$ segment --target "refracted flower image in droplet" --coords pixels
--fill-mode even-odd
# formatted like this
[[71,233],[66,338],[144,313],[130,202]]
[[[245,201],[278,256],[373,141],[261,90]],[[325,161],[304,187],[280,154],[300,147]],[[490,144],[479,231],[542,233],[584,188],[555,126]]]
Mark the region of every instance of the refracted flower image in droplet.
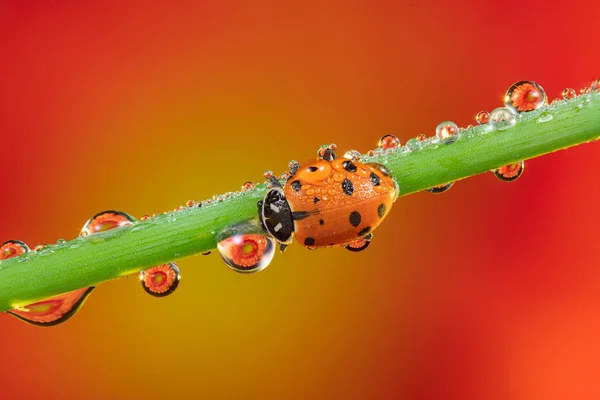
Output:
[[352,161],[359,161],[361,157],[361,153],[359,151],[353,150],[350,150],[346,151],[343,157],[348,159]]
[[567,100],[576,97],[577,93],[574,88],[567,88],[563,90],[562,95],[563,99]]
[[425,190],[431,193],[438,194],[443,193],[447,191],[453,186],[454,182],[450,182],[444,185],[436,186]]
[[150,295],[157,297],[164,297],[172,293],[177,289],[181,277],[179,269],[175,263],[169,263],[153,267],[140,272],[140,281],[143,288]]
[[381,137],[378,143],[378,147],[384,149],[384,150],[398,148],[400,145],[400,141],[396,136],[389,134]]
[[18,240],[9,240],[5,242],[0,246],[0,260],[3,260],[19,256],[26,253],[30,251],[29,247],[23,242]]
[[445,121],[441,123],[436,127],[436,135],[442,143],[446,144],[450,144],[455,142],[457,137],[456,135],[458,132],[458,126],[453,122],[449,121]]
[[489,112],[485,111],[480,111],[476,116],[475,118],[477,123],[481,125],[482,124],[486,124],[489,122],[490,114]]
[[507,165],[494,170],[493,172],[496,177],[502,181],[507,182],[511,182],[519,178],[522,174],[525,166],[524,161],[519,161],[519,162]]
[[504,105],[516,113],[527,112],[537,109],[546,103],[547,99],[544,89],[538,84],[532,81],[521,81],[512,85],[507,91],[504,98]]
[[135,220],[132,216],[120,211],[108,210],[99,213],[95,215],[86,222],[81,231],[81,236],[85,236],[121,227],[132,225]]
[[217,246],[222,259],[229,267],[235,271],[243,273],[249,273],[258,272],[267,267],[273,258],[275,251],[275,245],[273,239],[261,234],[249,233],[251,234],[239,234],[220,241]]

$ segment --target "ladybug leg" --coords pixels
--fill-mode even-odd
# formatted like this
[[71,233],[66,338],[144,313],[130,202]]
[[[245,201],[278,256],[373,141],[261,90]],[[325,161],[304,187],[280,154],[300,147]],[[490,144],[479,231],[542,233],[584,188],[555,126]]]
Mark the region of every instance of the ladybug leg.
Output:
[[280,243],[280,252],[283,253],[284,253],[284,252],[288,246],[287,244]]
[[373,237],[373,233],[369,233],[369,234],[352,242],[351,242],[345,246],[346,249],[353,252],[359,252],[364,250],[369,246],[371,241]]

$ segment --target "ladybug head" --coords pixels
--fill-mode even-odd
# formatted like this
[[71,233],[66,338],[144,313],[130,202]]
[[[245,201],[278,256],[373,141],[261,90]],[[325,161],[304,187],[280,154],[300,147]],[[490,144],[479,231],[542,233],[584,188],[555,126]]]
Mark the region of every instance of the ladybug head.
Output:
[[290,207],[281,188],[277,187],[268,191],[263,200],[258,202],[259,210],[259,216],[261,224],[264,230],[275,238],[279,242],[286,244],[291,243],[294,230],[294,224]]

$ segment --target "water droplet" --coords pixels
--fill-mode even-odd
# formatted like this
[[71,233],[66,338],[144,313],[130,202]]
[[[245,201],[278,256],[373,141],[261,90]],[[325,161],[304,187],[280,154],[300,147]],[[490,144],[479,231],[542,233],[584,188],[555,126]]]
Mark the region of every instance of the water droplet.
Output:
[[146,220],[150,219],[150,216],[146,214],[145,214],[139,219],[142,221],[146,221]]
[[42,243],[37,245],[36,245],[33,250],[35,252],[40,252],[48,248],[48,243]]
[[552,120],[553,118],[552,114],[546,111],[545,111],[541,113],[537,120],[538,123],[542,123],[547,122]]
[[173,293],[178,286],[181,278],[180,272],[177,266],[174,262],[169,263],[157,266],[141,271],[139,276],[141,284],[144,290],[149,294],[156,297],[163,297]]
[[489,122],[490,114],[489,112],[485,111],[480,111],[476,116],[475,118],[477,123],[481,125],[482,124],[486,124]]
[[17,257],[30,251],[29,247],[23,242],[18,240],[9,240],[5,242],[0,246],[0,260],[3,260],[15,257]]
[[274,177],[274,174],[272,170],[266,170],[263,175],[264,175],[265,179],[269,180]]
[[229,267],[238,272],[245,273],[249,273],[261,271],[269,265],[275,253],[275,247],[273,239],[260,234],[239,234],[220,241],[217,246],[222,259]]
[[489,122],[492,127],[500,131],[506,130],[510,128],[515,125],[516,121],[515,115],[509,109],[504,107],[494,109],[490,115]]
[[415,138],[420,141],[425,141],[427,138],[425,134],[420,134]]
[[600,92],[600,79],[596,79],[590,86],[590,91],[593,92]]
[[567,100],[576,97],[577,93],[576,93],[575,89],[571,88],[567,88],[563,90],[562,95],[563,99]]
[[334,144],[330,144],[328,145],[324,145],[320,146],[317,153],[318,157],[326,161],[332,161],[337,158],[335,153],[334,150],[338,147]]
[[546,103],[547,99],[544,89],[538,84],[532,81],[521,81],[512,85],[505,94],[504,101],[505,106],[516,113],[532,111],[539,108]]
[[189,200],[186,202],[186,206],[189,208],[191,208],[195,206],[195,201],[193,200]]
[[123,227],[131,225],[135,220],[132,216],[120,211],[109,210],[98,213],[88,220],[81,230],[81,235],[84,236],[91,235],[95,233],[106,231],[111,229]]
[[56,243],[56,245],[61,246],[65,245],[66,244],[66,240],[62,238],[59,238]]
[[433,187],[425,190],[428,191],[428,192],[436,194],[443,193],[447,191],[453,186],[454,182],[450,182],[444,185],[436,186]]
[[241,188],[241,191],[244,192],[250,191],[255,189],[255,185],[253,182],[249,181],[248,181],[244,183]]
[[422,146],[422,145],[421,141],[416,138],[410,138],[406,143],[406,147],[411,151],[416,151],[421,150]]
[[585,87],[581,89],[580,90],[580,94],[585,95],[585,94],[589,94],[591,91],[590,87]]
[[453,122],[449,121],[445,121],[441,123],[436,127],[436,135],[442,143],[446,144],[450,144],[454,142],[457,138],[456,134],[458,133],[458,126]]
[[513,181],[519,178],[522,174],[525,166],[524,161],[519,161],[519,162],[507,165],[494,170],[493,172],[495,176],[502,181],[509,182]]
[[385,150],[390,149],[394,149],[400,146],[400,141],[396,136],[389,134],[388,134],[381,137],[378,143],[378,147],[379,147]]

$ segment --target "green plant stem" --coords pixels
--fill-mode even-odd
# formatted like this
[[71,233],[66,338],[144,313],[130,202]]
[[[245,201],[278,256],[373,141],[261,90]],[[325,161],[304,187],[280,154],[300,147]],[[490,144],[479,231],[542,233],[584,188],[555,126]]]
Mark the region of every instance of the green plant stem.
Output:
[[[4,311],[65,292],[89,286],[137,272],[149,267],[214,249],[218,233],[227,227],[244,220],[257,217],[257,202],[265,195],[266,185],[261,183],[253,190],[204,205],[137,222],[131,226],[104,232],[83,238],[77,238],[62,245],[50,246],[46,249],[0,262],[0,311]],[[399,184],[401,196],[485,172],[521,160],[527,159],[600,138],[600,93],[593,93],[565,101],[519,116],[517,124],[506,131],[494,131],[489,124],[463,130],[454,144],[446,145],[428,141],[422,150],[410,152],[404,147],[391,154],[369,156],[367,160],[386,164]]]

